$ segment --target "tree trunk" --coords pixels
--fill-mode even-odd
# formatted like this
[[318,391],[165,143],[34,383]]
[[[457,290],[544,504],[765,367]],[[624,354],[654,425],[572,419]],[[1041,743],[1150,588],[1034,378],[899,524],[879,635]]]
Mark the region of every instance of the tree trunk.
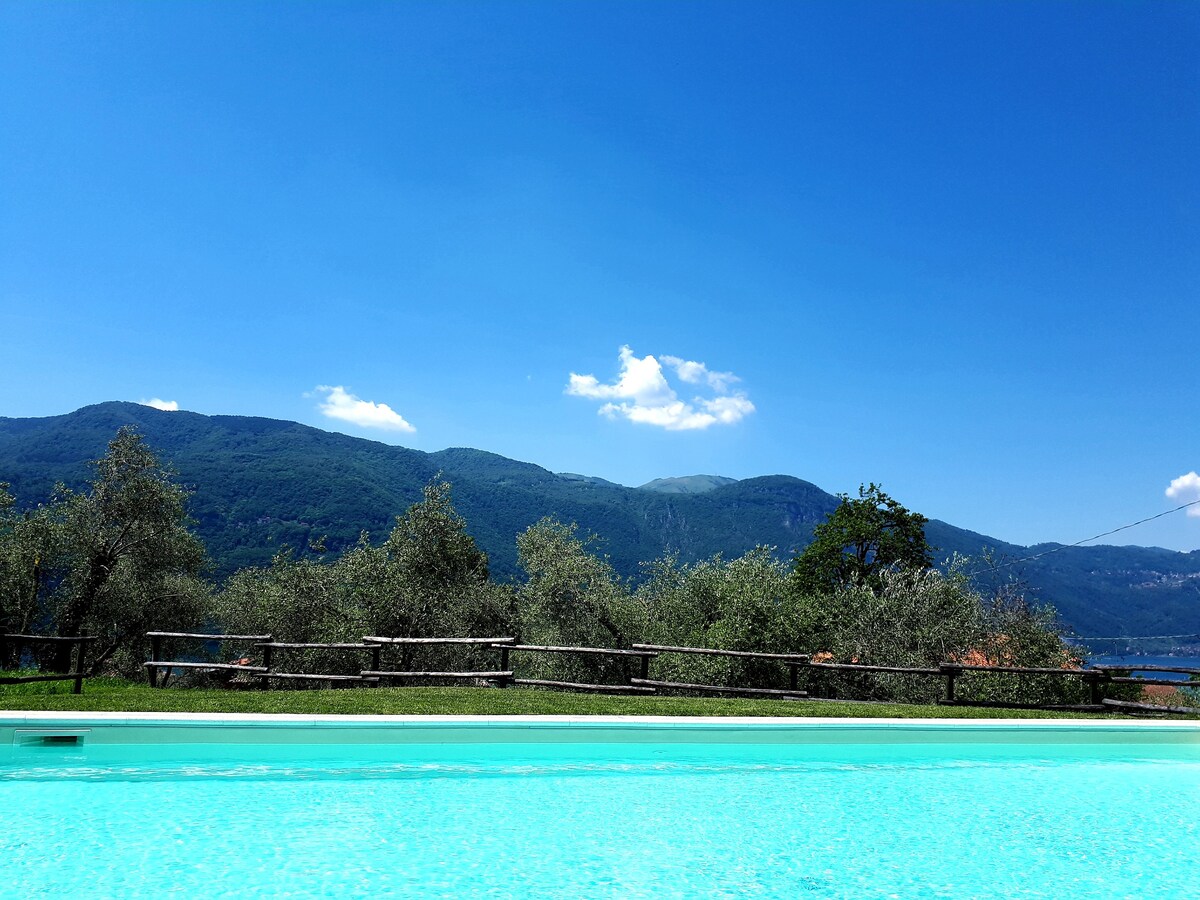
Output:
[[119,647],[123,636],[118,635],[115,639],[106,646],[97,652],[96,657],[89,662],[87,671],[90,676],[94,676],[99,675],[102,665],[107,662]]
[[[84,620],[108,577],[110,569],[101,559],[92,560],[87,578],[79,595],[69,602],[59,623],[58,632],[60,636],[80,636]],[[56,649],[53,657],[55,670],[62,672],[70,672],[72,645],[65,643]]]

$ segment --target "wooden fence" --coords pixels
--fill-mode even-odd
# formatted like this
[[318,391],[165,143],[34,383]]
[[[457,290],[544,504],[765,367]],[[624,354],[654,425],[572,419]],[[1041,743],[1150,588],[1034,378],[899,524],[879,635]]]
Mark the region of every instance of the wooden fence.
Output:
[[[514,685],[617,694],[708,693],[761,698],[829,700],[812,694],[811,677],[825,672],[868,676],[899,675],[942,680],[943,686],[939,704],[1061,710],[1137,712],[1196,712],[1186,707],[1167,707],[1104,697],[1107,685],[1180,685],[1186,682],[1161,678],[1133,678],[1126,674],[1130,667],[1100,666],[1090,669],[1072,669],[981,665],[945,662],[937,666],[919,667],[813,661],[809,654],[759,652],[634,643],[630,649],[520,644],[512,637],[408,637],[364,636],[361,643],[286,643],[273,641],[270,636],[151,633],[152,660],[146,663],[152,687],[156,684],[155,671],[174,668],[232,670],[262,681],[321,682],[331,686],[375,686],[381,683],[454,681],[484,683],[501,688]],[[652,661],[668,654],[704,656],[779,664],[786,669],[788,688],[747,684],[704,683],[651,677]],[[1087,689],[1087,702],[1071,704],[964,699],[959,688],[979,674],[1019,679],[1035,677],[1080,679]],[[637,675],[628,673],[621,684],[518,677],[512,662],[512,654],[548,654],[616,658],[637,663]],[[261,664],[255,666],[247,658],[235,664],[161,660],[161,641],[166,638],[251,642],[261,653]],[[359,667],[355,674],[300,672],[278,667],[280,656],[309,649],[370,656],[369,664]],[[495,655],[495,665],[485,668],[424,668],[412,663],[413,654],[430,647],[475,648]],[[1200,668],[1148,666],[1135,670],[1200,676]],[[386,656],[398,649],[402,651],[401,665],[389,665]]]
[[0,684],[8,684],[74,680],[73,694],[81,694],[84,680],[86,676],[85,659],[86,645],[96,640],[97,636],[47,636],[20,634],[0,634],[0,661],[8,660],[9,647],[14,645],[18,647],[29,643],[76,644],[76,659],[73,672],[0,677]]
[[[503,665],[507,666],[509,652],[561,654],[568,654],[634,659],[639,661],[639,670],[643,675],[647,672],[650,661],[658,654],[654,651],[636,645],[632,649],[578,647],[547,645],[513,644],[508,646],[495,645],[501,649]],[[510,676],[507,683],[520,685],[545,687],[558,689],[619,694],[654,693],[653,688],[637,684],[637,679],[630,679],[627,684],[604,684],[529,678],[515,678]]]
[[[361,675],[391,681],[436,680],[477,680],[503,684],[514,675],[507,667],[507,653],[501,650],[501,665],[497,669],[479,670],[419,670],[406,667],[399,669],[383,669],[377,655],[373,669],[364,671]],[[460,637],[430,638],[365,636],[362,641],[392,648],[417,648],[437,646],[482,647],[490,650],[498,647],[507,648],[516,643],[513,637]]]
[[799,668],[810,664],[810,656],[803,654],[785,654],[660,645],[634,644],[634,650],[649,651],[655,654],[663,653],[714,656],[739,659],[768,660],[785,663],[789,669],[790,686],[788,690],[761,687],[707,684],[649,679],[648,666],[644,666],[641,677],[630,680],[632,684],[652,690],[664,689],[678,691],[725,694],[755,697],[773,697],[783,699],[799,699],[807,696],[807,692],[798,688]]
[[253,673],[253,677],[260,679],[267,685],[272,678],[287,681],[322,681],[328,686],[352,686],[356,683],[370,685],[378,684],[378,678],[370,677],[370,673],[361,671],[357,674],[318,674],[299,672],[281,671],[275,670],[276,650],[284,655],[294,657],[294,651],[307,651],[316,650],[358,655],[369,653],[371,657],[371,668],[379,668],[381,645],[377,643],[290,643],[268,641],[254,644],[254,648],[261,649],[263,671]]
[[[1105,673],[1107,683],[1122,684],[1179,686],[1187,683],[1175,679],[1135,678],[1130,675],[1113,675],[1112,672],[1126,672],[1131,673],[1135,671],[1185,674],[1194,679],[1200,678],[1200,668],[1151,665],[1138,667],[1105,665],[1094,667]],[[1143,712],[1196,713],[1196,708],[1170,706],[1165,706],[1105,698],[1101,701],[1104,706],[1119,711]]]
[[268,671],[265,667],[252,665],[249,660],[227,663],[190,660],[164,660],[162,654],[164,640],[183,640],[193,643],[233,642],[254,644],[272,641],[272,635],[230,635],[194,633],[149,632],[145,635],[151,640],[151,660],[144,663],[151,688],[159,686],[158,673],[163,670],[162,686],[164,686],[172,671],[177,669],[225,672],[231,677],[237,673],[253,674]]

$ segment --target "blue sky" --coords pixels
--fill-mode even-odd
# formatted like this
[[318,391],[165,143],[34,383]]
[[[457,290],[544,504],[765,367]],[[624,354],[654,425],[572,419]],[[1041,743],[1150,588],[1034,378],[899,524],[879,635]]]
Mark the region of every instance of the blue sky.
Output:
[[[1200,497],[1200,431],[1196,337],[1200,261],[1200,5],[1192,3],[733,3],[73,4],[1,2],[0,7],[0,372],[6,385],[0,416],[49,416],[108,399],[172,401],[191,411],[279,417],[426,450],[463,445],[632,485],[670,474],[792,474],[839,492],[872,480],[921,513],[1016,542],[1073,541]],[[1200,518],[1178,513],[1121,534],[1118,542],[1200,548]]]

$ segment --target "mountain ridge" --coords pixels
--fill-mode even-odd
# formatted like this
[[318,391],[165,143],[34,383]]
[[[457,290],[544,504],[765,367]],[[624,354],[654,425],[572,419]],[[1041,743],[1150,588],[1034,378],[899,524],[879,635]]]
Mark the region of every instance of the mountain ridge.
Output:
[[640,490],[653,490],[668,493],[706,493],[712,490],[734,483],[739,480],[723,476],[705,475],[701,474],[688,476],[658,478],[639,486]]
[[[120,425],[132,424],[193,493],[189,508],[222,576],[243,565],[262,565],[284,544],[302,551],[323,535],[331,553],[352,544],[363,530],[381,540],[398,514],[420,498],[422,487],[440,473],[454,485],[454,502],[480,546],[488,552],[495,576],[517,575],[515,536],[547,514],[579,525],[581,534],[599,536],[598,548],[625,577],[637,577],[640,564],[671,550],[687,562],[717,553],[735,556],[764,543],[785,556],[803,547],[839,499],[813,484],[786,474],[735,480],[712,476],[685,476],[673,481],[709,480],[701,491],[626,487],[594,477],[557,474],[540,466],[471,448],[419,451],[276,419],[166,411],[114,400],[56,416],[23,419],[0,417],[0,481],[9,481],[20,503],[44,502],[58,480],[77,487],[89,477],[87,461],[100,456]],[[1164,549],[1102,546],[1066,548],[981,578],[984,583],[1015,573],[1027,579],[1041,599],[1053,603],[1070,626],[1089,634],[1169,634],[1200,630],[1200,550],[1189,554]],[[926,534],[941,558],[957,552],[977,556],[985,546],[1007,562],[1062,545],[1024,547],[931,519]]]

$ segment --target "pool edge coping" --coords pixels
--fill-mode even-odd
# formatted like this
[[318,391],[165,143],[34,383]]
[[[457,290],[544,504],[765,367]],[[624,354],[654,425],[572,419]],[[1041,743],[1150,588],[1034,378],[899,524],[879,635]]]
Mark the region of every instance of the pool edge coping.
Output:
[[996,729],[1037,731],[1053,729],[1194,732],[1200,737],[1200,721],[1190,720],[1024,719],[820,717],[595,716],[553,715],[400,715],[118,712],[106,711],[0,711],[0,727],[62,726],[67,723],[94,725],[247,726],[333,728],[396,728],[439,727],[528,729],[545,728],[649,728],[684,729],[736,728],[748,730],[811,729],[829,730],[871,728],[897,730],[950,729],[963,730]]

